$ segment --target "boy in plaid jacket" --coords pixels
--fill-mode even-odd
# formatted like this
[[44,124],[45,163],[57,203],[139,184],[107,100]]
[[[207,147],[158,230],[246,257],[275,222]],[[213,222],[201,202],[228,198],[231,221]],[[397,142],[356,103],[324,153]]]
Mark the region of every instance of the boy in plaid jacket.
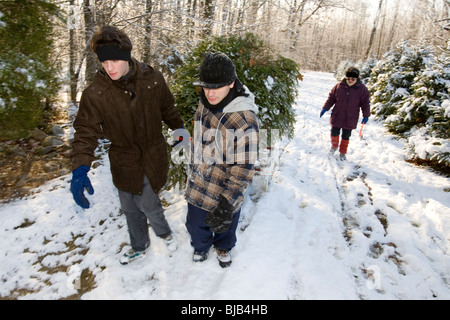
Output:
[[252,180],[254,172],[254,165],[257,158],[257,152],[259,129],[259,121],[256,115],[258,108],[254,102],[254,96],[240,82],[237,78],[234,64],[224,53],[207,53],[200,67],[200,80],[193,84],[202,88],[200,102],[194,118],[194,129],[190,167],[185,196],[188,203],[188,210],[186,226],[191,236],[191,243],[194,248],[193,261],[199,262],[207,259],[210,248],[215,247],[220,266],[227,267],[231,264],[231,257],[230,252],[236,242],[236,231],[245,192]]

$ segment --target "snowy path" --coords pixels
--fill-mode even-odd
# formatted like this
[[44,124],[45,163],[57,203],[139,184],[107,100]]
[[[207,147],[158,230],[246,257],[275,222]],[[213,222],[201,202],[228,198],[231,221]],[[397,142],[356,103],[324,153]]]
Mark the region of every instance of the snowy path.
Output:
[[191,260],[192,251],[185,225],[186,205],[180,191],[164,192],[162,196],[169,205],[166,214],[179,243],[179,249],[170,257],[164,243],[151,232],[152,247],[146,258],[128,266],[118,264],[121,249],[129,241],[124,216],[120,214],[117,193],[112,185],[107,156],[100,161],[105,164],[90,172],[96,195],[89,197],[93,207],[83,212],[73,203],[69,189],[70,176],[51,181],[29,198],[0,206],[0,297],[16,297],[28,299],[55,299],[67,297],[87,299],[388,299],[450,299],[450,183],[448,179],[403,162],[403,144],[386,134],[381,124],[371,121],[364,129],[364,141],[359,139],[357,129],[352,135],[347,163],[342,163],[327,154],[329,147],[329,114],[319,119],[320,109],[335,81],[329,73],[305,73],[296,107],[297,119],[294,140],[282,140],[278,145],[281,155],[268,188],[258,201],[247,200],[243,208],[243,222],[238,233],[238,242],[233,252],[233,266],[226,269],[220,268],[212,253],[206,262],[194,264]]

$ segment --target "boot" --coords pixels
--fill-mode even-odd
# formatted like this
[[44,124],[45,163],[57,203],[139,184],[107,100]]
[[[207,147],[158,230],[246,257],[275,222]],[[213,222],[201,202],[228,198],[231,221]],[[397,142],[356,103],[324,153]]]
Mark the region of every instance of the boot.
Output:
[[231,257],[230,250],[225,250],[216,248],[217,256],[218,262],[219,260],[219,265],[223,268],[229,267],[231,265],[232,261]]
[[208,256],[208,252],[201,252],[195,251],[193,255],[193,261],[196,262],[203,262],[203,261],[207,260]]
[[331,145],[330,154],[334,154],[334,152],[338,149],[339,143],[339,136],[331,136]]
[[340,146],[339,150],[340,154],[340,158],[343,160],[347,159],[346,158],[347,151],[349,143],[349,140],[342,140]]

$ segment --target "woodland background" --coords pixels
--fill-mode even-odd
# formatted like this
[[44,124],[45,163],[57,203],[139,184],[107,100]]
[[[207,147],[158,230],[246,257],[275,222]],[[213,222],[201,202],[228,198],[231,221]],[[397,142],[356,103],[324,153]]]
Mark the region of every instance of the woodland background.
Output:
[[[341,61],[346,60],[357,61],[372,58],[379,59],[400,41],[424,41],[438,50],[445,50],[450,29],[450,0],[444,0],[258,0],[67,0],[0,0],[0,67],[2,74],[3,91],[0,97],[0,117],[9,111],[8,121],[0,121],[1,126],[11,132],[0,134],[0,140],[16,135],[24,134],[18,127],[33,127],[43,114],[52,110],[52,99],[62,85],[71,102],[76,103],[79,94],[91,80],[99,66],[96,57],[89,51],[88,42],[96,27],[109,24],[126,30],[134,42],[133,56],[162,70],[169,79],[177,67],[183,63],[183,57],[200,41],[211,36],[223,37],[231,35],[239,36],[251,32],[261,39],[275,52],[296,62],[301,70],[308,70],[334,72]],[[19,109],[34,114],[29,124],[21,119],[21,125],[12,120]],[[27,99],[17,98],[26,90],[34,90]],[[23,86],[15,73],[21,73],[27,84]],[[26,106],[16,108],[15,101],[25,101]],[[30,104],[38,104],[40,108],[32,108]]]
[[[38,158],[45,164],[51,150],[59,158],[58,145],[45,146],[41,141],[54,133],[54,123],[63,123],[63,129],[71,126],[71,119],[76,113],[81,92],[92,80],[99,67],[98,59],[89,49],[89,39],[100,25],[113,25],[127,32],[134,45],[132,56],[162,71],[177,100],[177,105],[187,123],[199,98],[191,80],[195,78],[203,49],[220,48],[235,59],[239,76],[257,96],[261,119],[286,133],[292,133],[294,117],[292,106],[303,70],[334,72],[340,81],[345,66],[358,65],[373,96],[373,114],[380,120],[385,120],[390,131],[410,140],[408,156],[412,161],[438,162],[442,172],[448,172],[450,161],[449,131],[450,125],[450,0],[139,0],[0,0],[0,166],[0,187],[15,191],[17,183],[35,178],[32,162]],[[66,167],[71,144],[65,143],[63,160],[58,158],[59,168]]]
[[186,53],[199,41],[212,35],[217,36],[238,35],[250,32],[256,34],[278,53],[297,62],[301,70],[328,71],[334,72],[340,61],[348,59],[355,61],[367,59],[372,56],[378,59],[401,40],[425,41],[436,47],[445,47],[450,28],[450,1],[446,0],[301,0],[154,0],[149,0],[74,0],[70,1],[54,1],[66,21],[55,19],[55,43],[59,43],[55,57],[69,66],[72,100],[76,98],[76,94],[91,78],[97,67],[96,57],[89,53],[87,43],[96,26],[111,24],[124,29],[129,33],[135,46],[133,54],[140,60],[162,68],[169,75],[181,61],[181,55]]

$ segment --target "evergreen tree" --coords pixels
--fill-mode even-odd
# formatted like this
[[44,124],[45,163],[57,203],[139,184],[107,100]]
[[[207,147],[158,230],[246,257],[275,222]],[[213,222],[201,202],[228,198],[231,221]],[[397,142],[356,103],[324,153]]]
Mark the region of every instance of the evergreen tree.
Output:
[[[379,119],[385,119],[391,117],[386,121],[398,121],[398,116],[397,112],[402,102],[411,95],[413,91],[412,86],[416,77],[424,68],[429,62],[433,55],[430,48],[422,44],[418,46],[412,45],[406,41],[398,44],[396,48],[388,52],[384,55],[383,59],[379,61],[373,69],[368,82],[368,87],[371,92],[373,106],[372,111]],[[400,134],[403,128],[396,127],[395,132]]]
[[440,57],[436,57],[432,49],[424,44],[414,45],[407,42],[401,42],[397,47],[386,54],[383,59],[378,62],[372,70],[368,87],[371,92],[373,106],[372,111],[379,119],[383,120],[389,131],[407,139],[406,152],[411,159],[447,166],[450,164],[450,97],[449,93],[450,83],[450,54],[447,48]]
[[[398,112],[399,118],[403,120],[398,125],[414,132],[409,139],[407,149],[410,156],[415,159],[419,158],[423,160],[435,162],[448,166],[450,165],[450,91],[450,56],[448,50],[446,52],[432,61],[416,78],[412,87],[413,93],[404,103]],[[395,125],[395,123],[388,123],[389,127]],[[413,128],[406,124],[414,124]]]
[[0,87],[0,139],[12,139],[26,136],[29,131],[41,124],[46,112],[50,111],[50,102],[57,91],[58,85],[55,69],[50,60],[52,49],[52,29],[51,18],[57,11],[57,7],[47,1],[15,0],[17,1],[0,1],[0,83],[3,83]]

